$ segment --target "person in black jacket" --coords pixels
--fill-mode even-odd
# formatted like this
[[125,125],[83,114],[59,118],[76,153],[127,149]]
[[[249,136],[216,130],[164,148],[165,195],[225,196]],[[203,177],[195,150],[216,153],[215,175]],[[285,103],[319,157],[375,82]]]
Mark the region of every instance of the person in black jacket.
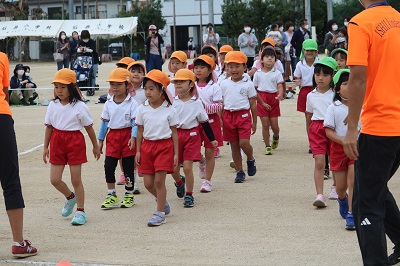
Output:
[[149,36],[146,40],[146,71],[148,72],[152,70],[153,69],[157,69],[161,71],[162,71],[162,66],[163,62],[162,57],[161,46],[164,42],[163,38],[159,34],[155,25],[150,25],[149,28]]
[[13,72],[15,74],[11,78],[10,82],[10,86],[12,90],[10,94],[10,104],[22,104],[25,106],[36,105],[35,100],[38,94],[32,89],[37,87],[35,83],[33,83],[25,73],[25,67],[21,64],[17,64]]
[[92,54],[93,58],[93,66],[92,64],[93,73],[92,86],[94,87],[96,84],[96,77],[98,69],[99,61],[99,57],[97,52],[96,51],[96,42],[92,39],[90,38],[90,34],[88,30],[82,30],[81,34],[81,38],[79,41],[79,43],[77,51],[79,53],[88,53]]
[[[291,43],[295,50],[296,61],[294,65],[296,65],[299,60],[300,55],[302,50],[302,45],[304,41],[304,40],[311,39],[311,32],[309,31],[309,27],[308,20],[303,18],[300,22],[300,26],[294,33],[292,38]],[[294,74],[294,70],[293,68],[293,72]]]

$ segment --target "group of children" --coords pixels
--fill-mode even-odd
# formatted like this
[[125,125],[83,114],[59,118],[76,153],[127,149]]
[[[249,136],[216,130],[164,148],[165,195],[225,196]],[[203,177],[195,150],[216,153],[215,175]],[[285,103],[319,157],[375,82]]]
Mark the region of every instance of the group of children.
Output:
[[[232,155],[232,165],[236,170],[235,183],[245,182],[246,175],[243,169],[242,158],[246,157],[247,175],[254,176],[257,170],[250,138],[256,131],[258,115],[262,124],[262,134],[265,145],[265,154],[270,156],[279,143],[279,131],[278,118],[280,114],[279,102],[286,98],[285,85],[272,38],[267,38],[262,43],[259,59],[255,62],[252,70],[247,75],[247,56],[227,45],[220,47],[220,57],[213,46],[203,46],[202,54],[187,67],[187,55],[179,50],[171,55],[168,67],[172,77],[158,70],[153,70],[147,73],[144,64],[129,58],[123,58],[111,72],[107,81],[111,85],[102,114],[97,140],[92,126],[93,122],[87,107],[81,100],[75,73],[67,69],[58,70],[53,81],[56,96],[49,106],[45,119],[46,129],[43,161],[50,157],[51,169],[51,182],[66,198],[62,216],[69,216],[77,203],[77,210],[71,224],[80,225],[87,223],[84,209],[84,191],[81,179],[81,165],[87,161],[84,140],[80,131],[84,126],[93,144],[93,154],[97,160],[103,152],[104,140],[106,140],[104,169],[108,195],[100,208],[107,209],[116,207],[129,208],[135,204],[134,194],[140,193],[136,178],[143,177],[145,187],[155,198],[157,208],[148,222],[148,226],[157,226],[166,222],[165,216],[170,213],[170,206],[166,199],[166,179],[168,173],[173,176],[177,197],[184,198],[183,207],[193,207],[195,202],[193,194],[194,184],[193,163],[197,162],[200,178],[204,179],[200,192],[211,192],[215,160],[224,141],[229,143]],[[345,87],[349,70],[341,70],[334,76],[338,64],[331,58],[317,59],[317,45],[308,40],[303,43],[304,60],[298,63],[294,77],[301,86],[297,110],[305,112],[310,145],[315,161],[314,177],[318,195],[313,204],[319,208],[327,205],[322,191],[325,156],[334,150],[331,156],[331,169],[336,177],[336,187],[341,215],[348,220],[346,226],[350,229],[351,209],[346,192],[348,184],[350,193],[352,181],[351,160],[344,161],[345,155],[340,146],[345,124],[335,118],[345,114],[347,103]],[[73,193],[62,180],[62,172],[66,164],[70,165]],[[116,194],[116,184],[125,184],[125,194],[121,203]],[[123,173],[117,183],[115,173],[119,161]],[[335,80],[336,95],[331,88],[331,80]],[[339,61],[344,50],[336,53]],[[327,113],[328,106],[332,116],[329,121]],[[269,128],[273,131],[271,142]],[[332,105],[334,95],[337,100]],[[184,175],[179,172],[182,166]]]

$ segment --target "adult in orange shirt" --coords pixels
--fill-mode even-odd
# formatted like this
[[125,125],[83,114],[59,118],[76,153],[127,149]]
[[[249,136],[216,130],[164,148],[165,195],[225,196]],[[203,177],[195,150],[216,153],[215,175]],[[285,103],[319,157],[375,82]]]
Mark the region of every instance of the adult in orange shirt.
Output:
[[12,253],[14,257],[25,257],[32,256],[37,254],[37,249],[33,247],[29,241],[23,239],[23,214],[24,202],[21,187],[19,173],[17,145],[16,141],[11,110],[9,104],[8,90],[10,78],[9,77],[9,62],[6,54],[0,52],[0,138],[0,180],[3,191],[5,204],[13,236],[14,243],[12,247]]
[[[344,146],[347,156],[352,159],[358,159],[355,164],[355,178],[353,204],[353,209],[358,239],[364,265],[393,265],[400,262],[400,212],[393,196],[389,190],[387,184],[400,165],[400,94],[393,94],[392,91],[400,91],[400,84],[397,79],[400,69],[398,62],[400,58],[398,50],[400,46],[400,14],[385,1],[359,0],[366,10],[352,18],[348,27],[349,33],[349,50],[347,63],[351,70],[349,82],[349,102],[348,131],[344,141]],[[387,258],[387,246],[385,233],[394,244],[394,253]],[[362,110],[361,116],[362,128],[357,142],[357,124]]]

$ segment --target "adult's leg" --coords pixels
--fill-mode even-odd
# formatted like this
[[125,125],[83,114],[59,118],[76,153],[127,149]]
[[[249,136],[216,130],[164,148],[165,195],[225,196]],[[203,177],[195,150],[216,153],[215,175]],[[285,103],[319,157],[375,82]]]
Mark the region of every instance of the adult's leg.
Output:
[[98,64],[93,64],[92,69],[93,73],[92,71],[93,74],[92,83],[93,88],[96,84],[96,77],[98,69]]
[[63,61],[59,61],[61,62],[57,62],[57,70],[61,70],[63,67]]
[[[353,200],[354,182],[354,164],[348,166],[347,177],[348,196],[349,212],[352,212]],[[338,177],[335,174],[335,176],[336,181]]]

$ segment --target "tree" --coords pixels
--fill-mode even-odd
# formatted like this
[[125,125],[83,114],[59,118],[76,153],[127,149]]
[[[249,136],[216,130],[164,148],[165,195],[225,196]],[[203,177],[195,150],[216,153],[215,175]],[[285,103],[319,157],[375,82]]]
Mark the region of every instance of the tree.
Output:
[[223,23],[222,27],[224,32],[228,37],[233,38],[234,42],[230,44],[237,47],[237,39],[243,29],[244,24],[249,22],[249,16],[247,4],[241,0],[226,0],[221,7],[222,9],[222,15],[221,19]]

